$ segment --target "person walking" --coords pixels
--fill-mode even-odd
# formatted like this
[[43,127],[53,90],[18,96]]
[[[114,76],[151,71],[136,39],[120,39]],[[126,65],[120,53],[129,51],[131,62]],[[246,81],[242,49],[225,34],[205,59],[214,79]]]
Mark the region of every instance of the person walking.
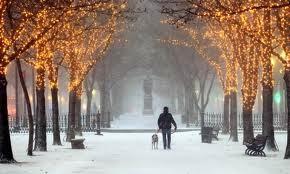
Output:
[[177,127],[176,123],[171,113],[169,113],[169,108],[165,106],[163,109],[163,113],[160,114],[158,121],[158,124],[159,130],[157,131],[161,130],[163,138],[163,143],[164,149],[171,149],[171,130],[172,124],[174,125],[174,129],[176,132]]

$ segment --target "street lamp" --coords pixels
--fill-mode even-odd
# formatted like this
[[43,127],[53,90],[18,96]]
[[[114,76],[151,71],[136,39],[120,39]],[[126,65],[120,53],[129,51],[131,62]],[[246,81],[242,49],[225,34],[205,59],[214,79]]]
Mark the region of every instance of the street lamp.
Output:
[[95,96],[96,94],[96,90],[94,88],[92,91],[92,95]]
[[281,101],[281,95],[280,91],[277,91],[274,95],[274,100],[277,105],[279,105]]

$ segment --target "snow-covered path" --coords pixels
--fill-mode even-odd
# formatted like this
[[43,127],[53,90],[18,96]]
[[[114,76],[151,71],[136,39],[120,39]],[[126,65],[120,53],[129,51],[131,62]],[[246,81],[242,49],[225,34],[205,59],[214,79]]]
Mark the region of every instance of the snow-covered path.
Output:
[[[70,149],[70,145],[66,143],[62,146],[51,146],[51,141],[47,142],[49,143],[48,152],[43,153],[35,152],[35,157],[28,157],[25,152],[27,141],[27,135],[12,135],[13,148],[15,157],[19,164],[6,165],[0,164],[0,174],[71,174],[75,173],[90,174],[158,174],[162,173],[171,174],[201,174],[205,173],[220,174],[274,174],[290,174],[290,169],[289,160],[283,160],[283,156],[286,142],[286,134],[277,134],[277,141],[280,148],[280,152],[274,153],[267,152],[267,158],[245,156],[244,153],[245,148],[239,143],[228,142],[227,136],[222,136],[220,141],[214,141],[213,144],[200,144],[200,136],[197,131],[195,132],[177,133],[173,134],[173,139],[172,150],[163,150],[161,141],[159,145],[160,150],[151,150],[151,134],[146,133],[130,134],[124,134],[108,133],[103,136],[97,136],[91,133],[83,135],[86,139],[85,144],[88,147],[84,150],[74,150]],[[51,140],[51,134],[48,134],[48,140]]]

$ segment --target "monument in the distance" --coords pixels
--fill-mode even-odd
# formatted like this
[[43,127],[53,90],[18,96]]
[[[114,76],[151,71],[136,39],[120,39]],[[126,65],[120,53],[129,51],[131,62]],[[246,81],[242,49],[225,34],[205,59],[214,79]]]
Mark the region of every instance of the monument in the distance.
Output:
[[152,90],[153,82],[152,78],[148,75],[144,80],[143,84],[144,90],[144,100],[143,115],[153,115],[153,109],[152,104],[153,106]]

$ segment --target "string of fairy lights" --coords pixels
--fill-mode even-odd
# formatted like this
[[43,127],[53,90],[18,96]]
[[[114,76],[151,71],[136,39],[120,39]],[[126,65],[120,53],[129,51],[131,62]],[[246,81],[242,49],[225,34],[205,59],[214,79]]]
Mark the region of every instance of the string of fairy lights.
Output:
[[[184,26],[179,27],[192,39],[189,41],[182,41],[175,39],[159,40],[164,43],[169,43],[176,46],[184,46],[189,47],[193,49],[211,65],[215,70],[218,75],[221,85],[223,89],[226,94],[230,94],[230,92],[236,90],[236,79],[233,73],[237,74],[236,73],[236,67],[233,63],[232,56],[232,51],[231,47],[227,43],[229,42],[224,41],[225,37],[220,37],[224,35],[223,31],[219,31],[213,30],[208,28],[198,29],[203,30],[202,34],[197,35],[196,28],[191,28]],[[209,44],[214,46],[217,44],[223,47],[219,48],[224,51],[218,55],[209,55],[211,46],[209,46],[203,42],[209,38],[211,38],[212,42],[213,43]],[[222,65],[226,63],[226,67],[224,69]]]
[[[75,1],[55,2],[53,6],[52,6],[45,1],[41,1],[35,4],[30,4],[26,2],[19,2],[3,0],[0,3],[0,70],[3,75],[8,64],[16,58],[23,58],[22,54],[27,51],[34,54],[34,55],[26,60],[34,66],[38,68],[48,68],[42,64],[49,64],[50,68],[47,69],[50,71],[54,71],[55,67],[55,62],[52,63],[47,60],[52,60],[54,56],[50,56],[57,50],[62,50],[62,48],[55,48],[48,50],[41,50],[37,47],[51,47],[56,45],[51,45],[51,38],[57,35],[57,39],[64,39],[63,37],[70,36],[65,34],[69,30],[74,29],[72,23],[76,25],[76,21],[83,22],[84,18],[88,18],[88,15],[93,20],[102,14],[114,16],[115,20],[117,20],[116,16],[127,8],[127,4],[126,1],[88,1],[83,0]],[[110,30],[115,27],[108,25],[103,25],[99,18],[99,24],[92,26],[87,26],[87,28],[80,28],[76,31],[69,31],[74,33],[71,37],[91,28],[98,26],[101,28],[92,30],[102,33],[102,31]],[[17,20],[9,19],[8,10],[11,12],[11,8],[15,8],[15,15],[17,15]],[[41,60],[42,55],[45,59]],[[99,42],[95,42],[97,46]],[[64,44],[60,44],[64,48]],[[48,72],[48,74],[56,74],[52,73]],[[53,79],[53,83],[57,83]],[[55,84],[51,84],[51,86],[55,86]]]
[[[223,87],[225,94],[227,94],[231,91],[238,91],[237,71],[241,70],[242,84],[242,97],[243,107],[249,111],[251,111],[254,105],[259,84],[259,68],[262,71],[261,84],[264,88],[273,89],[274,80],[273,79],[273,67],[272,60],[277,58],[284,66],[286,71],[290,71],[290,64],[289,51],[286,46],[289,33],[287,29],[290,25],[290,5],[288,1],[282,0],[256,0],[238,1],[230,0],[214,1],[206,0],[201,2],[189,1],[185,1],[182,5],[183,9],[188,9],[183,14],[193,15],[196,23],[200,24],[199,28],[187,22],[188,18],[179,14],[181,10],[177,10],[176,14],[169,10],[169,18],[161,22],[177,25],[180,30],[188,35],[191,41],[182,41],[174,39],[166,40],[175,45],[181,45],[193,48],[197,52],[213,66],[219,76],[226,76],[224,77],[219,77]],[[210,47],[216,47],[219,51],[218,58],[209,56],[209,51]],[[223,73],[219,73],[224,69],[220,69],[225,62],[225,69]],[[199,44],[206,39],[207,44]],[[188,8],[183,7],[188,6]]]
[[[285,66],[284,72],[290,71],[289,47],[287,43],[289,38],[289,2],[285,0],[249,0],[245,1],[223,0],[216,1],[206,0],[201,2],[185,1],[185,5],[191,8],[186,14],[195,15],[196,20],[203,24],[202,30],[188,24],[184,21],[167,19],[165,23],[175,22],[192,39],[190,43],[172,39],[170,42],[176,45],[182,45],[192,47],[214,67],[222,84],[225,93],[232,91],[237,91],[237,71],[242,71],[242,82],[243,104],[251,109],[257,94],[259,79],[259,67],[262,71],[261,85],[273,90],[273,65],[270,60],[277,59]],[[62,64],[69,69],[70,83],[68,87],[70,91],[80,85],[91,67],[103,57],[114,39],[114,35],[118,30],[118,14],[127,7],[126,1],[68,1],[63,4],[58,4],[54,7],[45,6],[45,1],[40,1],[38,6],[33,9],[24,2],[18,2],[3,0],[0,4],[0,74],[4,74],[8,64],[23,53],[29,51],[33,56],[28,61],[37,69],[44,69],[48,75],[51,87],[57,86],[57,70],[60,58]],[[219,51],[218,57],[211,56],[203,40],[210,42],[210,47],[216,47]],[[18,19],[12,20],[7,17],[9,7],[16,7]],[[44,83],[45,77],[37,77],[37,87]],[[111,16],[103,17],[102,13],[110,12]],[[202,38],[198,33],[203,30]],[[61,54],[54,54],[61,51]]]
[[[3,43],[0,47],[0,55],[5,55],[0,58],[0,70],[3,74],[7,66],[14,58],[22,58],[36,69],[36,89],[43,89],[45,85],[46,74],[51,88],[57,88],[58,84],[58,69],[60,65],[64,66],[68,70],[69,76],[69,91],[74,90],[77,94],[77,96],[81,96],[82,90],[82,82],[90,70],[105,54],[114,40],[117,32],[120,30],[122,23],[120,16],[127,7],[127,1],[89,1],[81,0],[79,1],[71,1],[65,6],[60,5],[58,8],[40,8],[36,13],[24,8],[21,12],[21,22],[14,26],[14,30],[9,33],[5,32],[5,27],[7,23],[5,16],[9,4],[5,1],[0,1],[0,42]],[[18,57],[21,53],[21,51],[26,52],[25,56]],[[16,42],[21,44],[14,45]]]
[[[70,92],[72,90],[77,92],[77,96],[81,96],[81,90],[79,90],[83,81],[91,68],[102,58],[108,49],[109,45],[111,44],[113,40],[112,38],[117,29],[116,27],[117,23],[116,18],[117,20],[117,14],[119,13],[119,9],[114,6],[110,6],[112,13],[111,17],[107,19],[107,21],[97,28],[92,32],[89,31],[85,32],[77,37],[75,37],[75,42],[71,42],[70,46],[68,47],[65,55],[64,56],[64,61],[68,66],[69,73],[70,77],[69,88]],[[94,16],[94,20],[96,20],[98,16]]]

